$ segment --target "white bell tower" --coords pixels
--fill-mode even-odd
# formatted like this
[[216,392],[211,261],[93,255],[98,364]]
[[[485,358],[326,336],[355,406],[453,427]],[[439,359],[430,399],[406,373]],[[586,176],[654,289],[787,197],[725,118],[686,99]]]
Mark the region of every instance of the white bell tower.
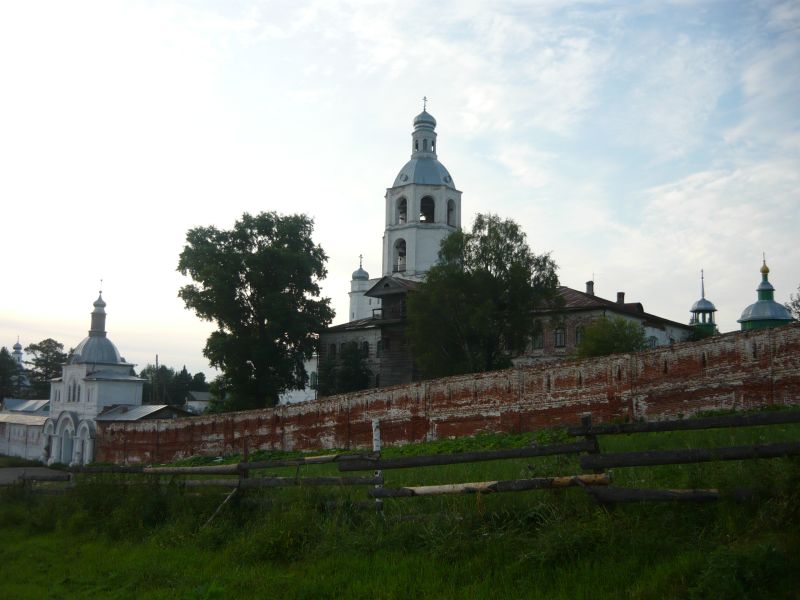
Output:
[[437,159],[436,121],[426,110],[425,105],[423,111],[414,118],[413,125],[411,158],[401,170],[392,187],[388,188],[385,196],[386,224],[383,239],[383,275],[396,275],[410,279],[422,279],[431,266],[437,263],[441,240],[461,227],[461,192],[457,190],[448,171]]

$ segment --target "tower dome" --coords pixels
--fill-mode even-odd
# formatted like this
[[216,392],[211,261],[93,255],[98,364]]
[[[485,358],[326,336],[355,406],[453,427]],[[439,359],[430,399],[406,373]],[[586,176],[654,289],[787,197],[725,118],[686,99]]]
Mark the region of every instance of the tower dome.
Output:
[[98,364],[127,364],[116,347],[106,335],[105,326],[105,320],[106,316],[105,309],[106,304],[102,297],[102,291],[97,300],[93,303],[94,309],[91,314],[91,326],[87,336],[75,347],[69,358],[69,364],[81,364],[85,363]]
[[461,217],[461,192],[457,189],[449,172],[438,159],[437,146],[436,119],[426,110],[427,98],[423,110],[413,120],[411,157],[400,170],[393,183],[386,193],[386,225],[383,241],[383,275],[417,279],[423,278],[429,269],[437,263],[441,241],[451,233],[460,229]]
[[769,269],[764,259],[760,271],[762,279],[757,288],[757,301],[745,308],[737,322],[741,323],[741,330],[747,330],[775,327],[789,323],[793,320],[788,310],[782,305],[774,300],[774,288],[768,280]]
[[701,299],[697,300],[692,306],[690,310],[692,314],[690,323],[703,337],[717,333],[717,328],[715,323],[714,314],[717,310],[715,306],[712,302],[705,298],[704,281],[704,273],[701,269]]
[[413,184],[444,185],[452,189],[457,189],[448,171],[438,159],[436,151],[436,119],[424,109],[413,121],[412,144],[412,153],[411,158],[403,167],[398,174],[394,182],[394,187]]

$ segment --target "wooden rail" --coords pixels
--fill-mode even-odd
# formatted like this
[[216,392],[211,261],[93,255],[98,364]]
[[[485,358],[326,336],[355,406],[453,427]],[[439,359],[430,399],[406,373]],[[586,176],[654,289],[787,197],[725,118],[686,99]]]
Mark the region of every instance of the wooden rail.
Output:
[[525,458],[584,452],[588,450],[590,446],[586,441],[580,442],[542,446],[530,446],[522,448],[448,454],[414,456],[384,459],[377,456],[373,458],[359,457],[343,457],[338,462],[339,471],[358,471],[376,469],[384,470],[449,465],[508,459]]
[[583,486],[591,486],[608,485],[611,477],[607,474],[600,475],[585,475],[554,477],[539,477],[523,479],[464,483],[394,488],[376,488],[368,491],[368,495],[377,498],[391,498],[451,494],[490,493],[510,492]]
[[625,434],[676,431],[697,430],[721,428],[761,426],[800,423],[800,411],[776,411],[770,412],[739,415],[730,415],[681,420],[675,420],[648,422],[618,423],[594,425],[584,423],[580,426],[568,428],[568,434],[573,436]]

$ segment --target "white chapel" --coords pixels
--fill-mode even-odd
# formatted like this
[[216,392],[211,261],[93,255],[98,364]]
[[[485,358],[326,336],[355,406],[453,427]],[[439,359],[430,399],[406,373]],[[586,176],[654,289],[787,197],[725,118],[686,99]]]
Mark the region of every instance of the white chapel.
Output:
[[79,465],[91,462],[94,454],[95,420],[100,413],[113,406],[127,406],[132,407],[141,405],[144,379],[135,376],[134,365],[126,362],[105,332],[106,306],[101,293],[93,305],[94,309],[91,314],[91,325],[88,334],[71,353],[60,377],[51,381],[50,404],[50,415],[44,425],[43,461],[49,464],[56,463]]

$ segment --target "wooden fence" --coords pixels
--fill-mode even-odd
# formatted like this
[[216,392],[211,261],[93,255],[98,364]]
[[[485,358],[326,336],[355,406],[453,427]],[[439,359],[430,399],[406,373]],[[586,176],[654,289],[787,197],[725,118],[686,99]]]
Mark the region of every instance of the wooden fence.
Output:
[[[71,469],[68,476],[85,473],[114,473],[188,477],[180,482],[188,488],[225,488],[228,494],[209,522],[236,493],[244,490],[293,486],[366,486],[368,495],[380,509],[383,499],[449,494],[495,493],[580,487],[601,503],[674,500],[705,501],[720,498],[717,489],[655,489],[623,488],[612,486],[611,468],[643,467],[716,461],[758,459],[800,455],[800,441],[711,448],[659,450],[617,453],[602,453],[599,440],[601,436],[613,435],[778,425],[800,423],[800,411],[782,411],[743,415],[720,416],[684,420],[614,424],[592,424],[591,414],[584,415],[579,426],[568,428],[568,435],[581,439],[574,442],[509,449],[391,458],[381,457],[380,422],[373,420],[373,453],[351,453],[250,462],[246,445],[243,462],[235,464],[187,467],[91,466]],[[560,476],[393,487],[386,487],[384,471],[557,455],[580,455],[579,462],[582,472]],[[300,476],[303,466],[335,463],[341,476]],[[255,476],[257,471],[283,467],[295,467],[295,476]],[[350,475],[370,470],[371,475]]]

